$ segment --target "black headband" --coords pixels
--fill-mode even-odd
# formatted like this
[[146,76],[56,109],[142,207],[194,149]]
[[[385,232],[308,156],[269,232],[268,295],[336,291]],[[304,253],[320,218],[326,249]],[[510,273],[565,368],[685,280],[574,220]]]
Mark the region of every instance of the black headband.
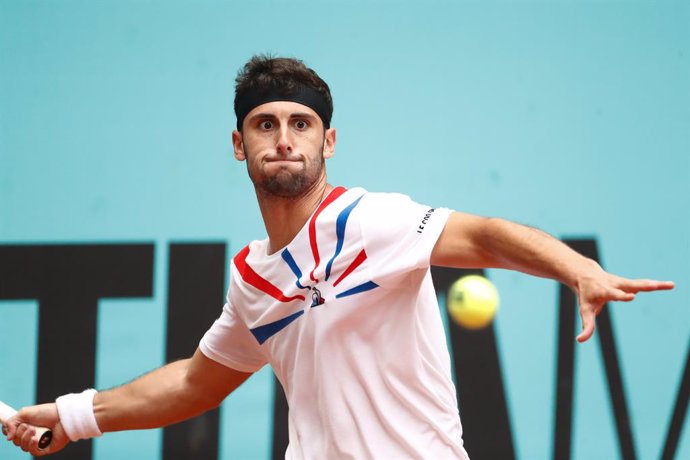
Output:
[[282,101],[289,101],[298,103],[307,106],[316,112],[321,119],[326,129],[330,128],[330,110],[325,98],[322,94],[307,86],[299,85],[296,90],[289,93],[283,90],[275,89],[264,92],[260,92],[255,90],[250,90],[235,100],[235,111],[237,119],[237,130],[241,130],[243,121],[249,112],[258,106],[269,102]]

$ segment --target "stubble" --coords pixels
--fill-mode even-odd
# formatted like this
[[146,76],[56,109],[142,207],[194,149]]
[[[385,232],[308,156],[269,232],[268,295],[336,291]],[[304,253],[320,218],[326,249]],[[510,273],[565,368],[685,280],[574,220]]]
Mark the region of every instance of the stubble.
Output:
[[[265,196],[271,196],[286,199],[293,199],[303,195],[316,185],[325,167],[325,160],[323,156],[323,147],[320,147],[317,159],[313,160],[308,157],[304,159],[304,167],[298,171],[293,171],[286,167],[282,168],[274,174],[270,175],[265,173],[263,169],[253,172],[248,160],[247,167],[248,173],[257,191]],[[250,158],[251,154],[247,157]]]

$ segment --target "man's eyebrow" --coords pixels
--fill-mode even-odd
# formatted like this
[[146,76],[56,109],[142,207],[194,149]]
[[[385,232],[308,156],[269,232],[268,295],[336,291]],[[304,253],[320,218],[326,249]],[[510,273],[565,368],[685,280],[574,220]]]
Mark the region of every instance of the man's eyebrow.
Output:
[[249,118],[250,122],[251,121],[258,119],[274,119],[278,118],[273,114],[269,113],[257,113]]
[[303,112],[295,112],[297,113],[292,113],[290,116],[290,118],[305,118],[313,119],[317,118],[313,115],[309,113]]
[[[255,114],[248,119],[251,122],[260,119],[272,119],[274,120],[278,118],[275,114],[266,112],[263,112]],[[292,119],[297,118],[305,118],[313,120],[317,118],[314,115],[306,112],[294,112],[296,113],[291,113],[289,117]]]

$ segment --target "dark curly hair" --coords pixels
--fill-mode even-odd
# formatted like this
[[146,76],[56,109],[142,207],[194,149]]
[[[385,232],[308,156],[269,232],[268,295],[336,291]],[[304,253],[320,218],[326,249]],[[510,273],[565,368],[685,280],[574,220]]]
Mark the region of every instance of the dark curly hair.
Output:
[[326,119],[322,120],[326,129],[330,125],[333,109],[333,103],[330,89],[324,80],[320,78],[316,72],[307,66],[300,60],[292,58],[274,57],[268,55],[260,54],[252,57],[237,74],[234,107],[236,115],[238,111],[238,101],[245,95],[250,92],[266,93],[271,92],[278,92],[288,95],[294,94],[299,91],[300,87],[308,87],[320,94],[323,98],[327,108]]

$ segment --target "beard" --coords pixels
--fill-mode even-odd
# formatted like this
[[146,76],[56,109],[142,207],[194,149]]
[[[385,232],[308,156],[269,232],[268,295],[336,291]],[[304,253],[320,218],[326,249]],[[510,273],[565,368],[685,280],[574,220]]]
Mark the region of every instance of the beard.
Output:
[[322,174],[325,167],[325,160],[323,156],[323,146],[319,151],[318,159],[312,159],[308,157],[304,160],[304,168],[298,171],[292,171],[286,167],[281,169],[276,173],[272,175],[268,175],[262,170],[252,172],[250,166],[250,162],[246,162],[249,175],[257,191],[264,195],[288,199],[295,198],[302,195],[313,187],[319,179]]

